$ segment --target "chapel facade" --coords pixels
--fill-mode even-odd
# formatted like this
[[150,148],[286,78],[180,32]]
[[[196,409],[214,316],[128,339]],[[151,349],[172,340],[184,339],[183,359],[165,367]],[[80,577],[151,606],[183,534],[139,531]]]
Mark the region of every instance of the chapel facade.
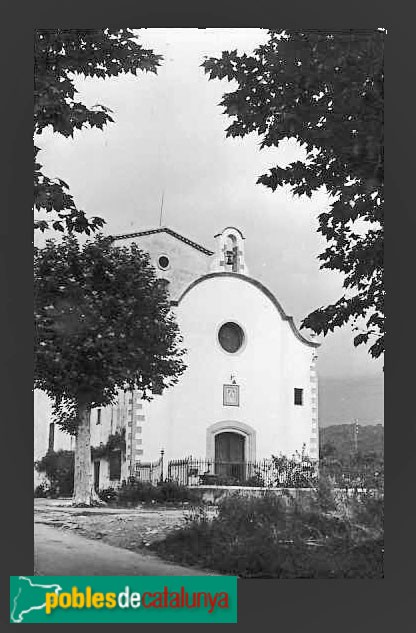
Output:
[[[127,427],[127,454],[132,462],[156,460],[163,449],[165,462],[191,456],[233,463],[253,462],[279,454],[291,455],[304,449],[311,458],[318,459],[318,390],[316,364],[318,343],[305,338],[297,329],[292,318],[286,314],[275,296],[258,280],[250,276],[245,257],[244,237],[238,228],[227,227],[215,236],[216,248],[212,251],[166,227],[113,237],[115,245],[127,245],[133,241],[143,250],[147,252],[159,276],[167,280],[171,301],[187,353],[184,359],[187,368],[177,384],[149,402],[141,400],[138,394],[132,395],[131,427]],[[133,415],[133,407],[140,407]]]
[[318,459],[318,387],[316,365],[318,344],[302,335],[272,292],[250,274],[245,257],[244,236],[238,228],[227,227],[215,236],[216,244],[212,251],[166,227],[113,236],[113,244],[123,246],[135,242],[140,249],[147,252],[158,275],[167,281],[171,304],[187,351],[184,360],[187,368],[176,385],[153,397],[151,402],[143,401],[139,392],[121,393],[116,405],[91,411],[91,442],[93,446],[105,444],[109,435],[124,434],[126,447],[116,462],[106,459],[94,459],[93,474],[96,489],[110,486],[135,474],[139,465],[157,461],[163,452],[165,464],[191,456],[221,463],[233,464],[244,471],[244,464],[281,454],[290,456],[303,450],[313,459]]

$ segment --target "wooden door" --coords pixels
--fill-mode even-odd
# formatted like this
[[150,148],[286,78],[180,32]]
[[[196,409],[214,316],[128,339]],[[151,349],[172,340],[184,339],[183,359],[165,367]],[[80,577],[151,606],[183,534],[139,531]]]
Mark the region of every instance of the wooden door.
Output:
[[216,472],[217,474],[234,478],[240,480],[244,478],[245,444],[245,437],[239,434],[232,432],[224,432],[215,435],[215,450]]

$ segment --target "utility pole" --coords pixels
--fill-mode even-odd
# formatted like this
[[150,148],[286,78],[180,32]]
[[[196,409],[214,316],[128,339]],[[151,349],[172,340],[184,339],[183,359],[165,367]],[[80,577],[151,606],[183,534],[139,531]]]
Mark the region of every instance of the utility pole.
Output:
[[355,419],[354,430],[354,446],[355,454],[359,453],[358,452],[358,434],[359,430],[358,421],[359,420]]

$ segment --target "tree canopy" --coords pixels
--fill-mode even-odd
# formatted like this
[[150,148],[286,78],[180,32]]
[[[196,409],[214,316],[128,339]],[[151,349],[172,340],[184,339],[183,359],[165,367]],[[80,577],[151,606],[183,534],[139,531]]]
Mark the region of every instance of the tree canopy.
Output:
[[313,193],[324,186],[330,197],[330,210],[319,214],[319,232],[327,239],[328,247],[319,256],[321,268],[338,271],[344,275],[344,294],[333,304],[318,308],[304,319],[302,326],[324,335],[352,320],[356,333],[353,344],[371,343],[369,350],[373,357],[379,357],[384,350],[384,305],[383,266],[384,140],[383,123],[384,83],[383,57],[385,32],[381,29],[369,31],[355,30],[344,31],[270,30],[268,41],[256,49],[252,55],[240,54],[235,50],[223,52],[221,58],[207,58],[202,65],[210,79],[226,79],[237,81],[237,89],[224,94],[222,101],[226,114],[234,119],[226,131],[227,136],[242,137],[254,131],[261,137],[260,148],[278,146],[283,139],[294,138],[306,152],[306,158],[292,163],[285,167],[275,166],[258,178],[258,182],[274,190],[287,184],[294,195],[311,197]]
[[35,387],[42,389],[55,401],[76,401],[82,398],[91,406],[104,406],[112,403],[119,389],[141,389],[144,398],[151,398],[152,392],[158,392],[175,383],[185,367],[181,359],[179,328],[171,312],[167,291],[163,282],[157,278],[148,256],[133,243],[130,248],[113,246],[110,238],[99,235],[81,247],[74,235],[65,235],[60,243],[49,240],[44,248],[35,248]]
[[[34,48],[34,134],[37,135],[50,126],[53,131],[67,137],[73,137],[75,131],[86,127],[102,129],[109,122],[113,121],[110,110],[104,105],[86,106],[78,99],[74,81],[77,76],[104,78],[129,73],[136,75],[138,71],[152,72],[156,73],[162,57],[138,43],[136,35],[129,29],[37,29],[35,33]],[[53,179],[44,174],[37,157],[40,149],[34,146],[34,206],[36,210],[52,213],[53,220],[35,220],[35,228],[43,231],[51,227],[60,231],[66,230],[89,234],[103,226],[104,220],[98,217],[88,218],[83,210],[78,209],[65,181],[60,179]]]
[[35,248],[35,387],[44,391],[53,400],[55,418],[64,430],[75,435],[74,504],[89,505],[95,502],[95,494],[91,480],[90,412],[92,407],[112,404],[120,390],[139,389],[144,399],[151,399],[153,393],[162,393],[164,389],[176,383],[185,369],[178,326],[171,311],[165,283],[157,278],[148,256],[133,243],[130,248],[113,246],[111,238],[100,235],[80,246],[74,234],[68,234],[58,243],[49,239],[43,249]]

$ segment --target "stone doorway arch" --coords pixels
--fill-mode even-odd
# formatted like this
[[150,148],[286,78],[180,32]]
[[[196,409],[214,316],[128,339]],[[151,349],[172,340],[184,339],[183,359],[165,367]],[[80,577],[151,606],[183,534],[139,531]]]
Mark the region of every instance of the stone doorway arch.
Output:
[[[206,436],[206,458],[209,460],[216,460],[216,436],[227,433],[237,435],[244,439],[244,461],[254,462],[256,458],[256,432],[254,428],[247,424],[236,420],[223,420],[210,425],[207,429]],[[234,447],[236,447],[237,441],[229,436],[229,441],[234,442]]]

